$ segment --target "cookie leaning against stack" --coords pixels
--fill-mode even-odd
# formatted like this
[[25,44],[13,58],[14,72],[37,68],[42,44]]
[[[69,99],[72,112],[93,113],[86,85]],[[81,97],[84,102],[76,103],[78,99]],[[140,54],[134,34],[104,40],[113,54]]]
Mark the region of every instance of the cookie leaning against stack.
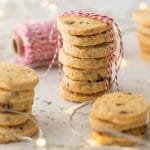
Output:
[[98,97],[105,93],[106,89],[106,81],[108,77],[108,72],[109,58],[108,58],[110,51],[109,52],[110,46],[109,29],[108,25],[95,19],[91,19],[87,17],[77,16],[62,16],[58,18],[57,25],[58,29],[62,35],[63,41],[63,46],[61,50],[60,48],[59,55],[59,60],[63,65],[64,76],[61,82],[61,93],[65,99],[76,102],[82,102],[88,100],[94,100]]
[[[32,106],[34,97],[34,88],[38,82],[39,79],[35,71],[29,68],[24,66],[6,63],[0,63],[0,143],[4,143],[9,142],[16,141],[20,138],[18,137],[27,136],[32,136],[38,131],[38,127],[34,124],[34,122],[27,117],[18,113],[15,113],[16,110],[18,112],[27,113],[33,120],[34,118],[31,114],[32,110]],[[11,112],[11,110],[14,111],[14,112]]]
[[129,93],[123,93],[119,92],[117,93],[113,93],[104,95],[96,100],[93,105],[92,110],[89,117],[90,123],[92,127],[93,131],[92,134],[92,138],[96,140],[99,143],[105,145],[115,145],[113,144],[124,145],[128,146],[130,145],[137,144],[133,141],[132,141],[125,137],[120,137],[113,135],[106,131],[120,131],[120,132],[129,134],[134,135],[141,138],[144,137],[145,132],[146,132],[149,109],[149,106],[144,97],[140,95]]
[[138,38],[140,43],[141,51],[141,55],[143,58],[145,60],[149,62],[150,62],[150,41],[149,43],[150,39],[150,7],[147,7],[149,8],[138,10],[136,10],[133,15],[134,20],[138,22],[139,24],[139,26],[137,32]]

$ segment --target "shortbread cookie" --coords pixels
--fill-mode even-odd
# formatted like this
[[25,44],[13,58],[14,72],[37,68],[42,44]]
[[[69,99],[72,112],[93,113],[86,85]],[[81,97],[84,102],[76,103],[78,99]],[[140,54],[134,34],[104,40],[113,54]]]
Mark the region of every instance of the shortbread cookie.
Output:
[[106,130],[110,129],[114,130],[121,131],[132,129],[144,126],[147,122],[148,121],[147,116],[148,115],[146,115],[141,118],[139,118],[139,120],[133,123],[124,125],[120,124],[113,123],[109,121],[101,120],[94,117],[90,114],[89,118],[90,124],[93,130],[97,131],[101,131],[101,129]]
[[109,32],[103,32],[105,33],[95,34],[97,35],[82,36],[75,36],[67,34],[62,33],[63,43],[70,43],[71,45],[84,46],[89,46],[96,45],[108,42],[110,42],[110,37]]
[[69,101],[75,102],[79,102],[77,103],[91,100],[94,100],[103,95],[106,91],[104,89],[104,91],[92,94],[85,94],[75,93],[70,90],[66,89],[68,88],[63,87],[62,83],[60,86],[61,95],[65,98],[63,99],[65,99]]
[[77,46],[71,45],[67,42],[64,42],[63,45],[63,50],[68,54],[75,57],[84,58],[99,58],[108,56],[110,52],[110,45],[109,43],[105,43],[100,45],[90,46],[84,47],[86,46]]
[[134,20],[135,20],[139,23],[147,26],[150,26],[150,7],[149,7],[145,9],[139,9],[134,12],[133,16]]
[[148,45],[150,38],[150,36],[148,36],[144,34],[139,31],[137,33],[138,38],[144,43],[147,45]]
[[70,67],[82,69],[96,69],[101,67],[105,67],[108,66],[109,62],[109,58],[107,57],[94,59],[90,58],[89,59],[77,58],[69,55],[65,53],[63,49],[60,49],[59,54],[59,58],[58,58],[59,60],[62,64],[67,66]]
[[149,53],[144,51],[148,50],[143,48],[141,49],[144,50],[140,52],[142,57],[145,61],[150,62],[150,51]]
[[143,97],[143,96],[131,93],[117,92],[115,93],[107,94],[97,99],[93,105],[91,113],[94,117],[100,119],[112,122],[117,124],[124,125],[133,123],[137,121],[144,116],[149,112],[149,105],[146,101],[145,97]]
[[[13,126],[25,123],[28,119],[29,120],[30,119],[26,116],[16,113],[9,112],[7,113],[0,113],[0,126]],[[29,116],[31,112],[31,108],[30,110],[28,110],[22,113],[27,113]]]
[[141,42],[140,43],[140,47],[142,51],[148,53],[146,54],[150,54],[150,43],[149,46]]
[[98,81],[104,78],[107,78],[108,76],[108,68],[106,67],[95,69],[85,70],[87,69],[78,69],[65,66],[63,66],[63,70],[66,76],[67,76],[71,79],[73,80],[86,81]]
[[0,87],[4,89],[15,91],[22,91],[29,90],[34,88],[38,82],[39,79],[37,73],[33,70],[30,68],[20,65],[5,63],[0,63]]
[[66,76],[64,76],[62,80],[62,84],[65,88],[70,90],[76,93],[87,94],[91,94],[100,92],[106,90],[106,80],[99,81],[95,82],[81,81],[75,81],[70,79]]
[[144,44],[145,43],[140,43],[141,51],[144,51],[142,52],[148,55],[150,55],[150,47]]
[[6,110],[4,109],[9,109],[13,110],[22,111],[30,109],[32,105],[33,101],[34,94],[34,90],[22,91],[9,91],[1,89],[0,90],[0,112],[2,112]]
[[[143,46],[149,48],[150,47],[150,43],[148,39],[146,40],[144,37],[143,39],[141,35],[139,36],[138,36],[140,44],[140,46]],[[148,49],[148,51],[149,51],[149,50]]]
[[[117,136],[106,133],[98,132],[93,131],[92,134],[92,138],[100,144],[105,145],[114,145],[129,146],[136,144],[136,142],[131,140],[131,139],[126,138],[128,137]],[[129,130],[127,131],[122,132],[129,135],[135,136],[139,138],[144,138],[145,135],[147,130],[147,126],[145,126],[138,128]]]
[[150,24],[149,26],[145,26],[141,25],[142,26],[138,27],[138,31],[145,35],[150,36]]
[[0,103],[0,112],[7,112],[5,111],[9,110],[24,111],[30,109],[33,103],[33,99],[24,99],[21,101],[17,101],[11,102],[13,101],[5,103]]
[[63,17],[59,17],[57,21],[57,27],[60,32],[64,32],[72,35],[91,35],[101,33],[108,30],[109,28],[107,24],[99,21],[95,19],[91,19],[87,17],[77,16],[61,16]]
[[31,137],[37,133],[38,131],[38,127],[33,120],[30,120],[25,123],[20,125],[15,126],[11,126],[3,127],[5,126],[0,126],[0,143],[5,143],[18,141],[23,137]]

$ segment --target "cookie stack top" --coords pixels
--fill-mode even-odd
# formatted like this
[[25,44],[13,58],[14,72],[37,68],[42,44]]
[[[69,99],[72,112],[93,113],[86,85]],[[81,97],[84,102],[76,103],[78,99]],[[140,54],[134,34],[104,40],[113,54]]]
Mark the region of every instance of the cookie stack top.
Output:
[[95,116],[100,119],[113,122],[113,123],[120,124],[128,124],[136,122],[139,118],[143,118],[147,114],[149,110],[149,106],[147,102],[145,101],[145,97],[144,97],[140,95],[129,93],[123,93],[119,92],[117,93],[113,93],[107,94],[96,100],[93,106],[92,111],[92,115]]
[[[147,123],[148,116],[149,110],[149,105],[146,101],[145,97],[135,94],[131,93],[127,93],[117,92],[118,93],[113,93],[107,94],[97,99],[93,105],[92,110],[89,117],[90,121],[90,123],[94,131],[94,138],[101,137],[102,140],[97,141],[102,144],[116,144],[116,137],[105,133],[108,130],[114,130],[127,133],[130,134],[134,133],[134,130],[138,130],[139,135],[141,135],[141,132],[145,127]],[[126,140],[123,140],[127,142],[120,142],[119,140],[118,144],[124,145],[128,144],[131,145],[135,143],[126,138],[124,138]],[[111,139],[110,138],[114,139],[114,140],[110,142],[110,140],[108,143],[107,139]],[[108,135],[107,136],[106,141],[103,141],[103,139],[106,135]],[[119,138],[122,140],[123,138]],[[135,135],[137,134],[132,134]]]
[[65,32],[63,33],[67,33],[71,35],[77,35],[81,36],[92,35],[104,32],[108,30],[108,28],[107,24],[106,24],[95,19],[87,18],[89,17],[77,16],[61,16],[57,21],[57,26],[59,30]]
[[37,73],[32,69],[29,68],[25,66],[12,64],[8,63],[0,63],[0,88],[8,90],[19,91],[23,91],[30,90],[34,89],[34,88],[37,84],[39,80]]

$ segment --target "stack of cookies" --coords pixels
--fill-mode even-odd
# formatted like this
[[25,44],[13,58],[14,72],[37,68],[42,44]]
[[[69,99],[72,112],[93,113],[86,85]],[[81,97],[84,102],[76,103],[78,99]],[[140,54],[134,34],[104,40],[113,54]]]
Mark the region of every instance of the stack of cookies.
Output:
[[93,131],[92,132],[92,138],[95,140],[99,143],[105,145],[113,145],[115,144],[127,146],[132,145],[137,143],[126,137],[120,136],[113,134],[116,131],[126,134],[131,134],[129,135],[135,136],[139,138],[143,138],[146,132],[149,109],[149,104],[148,104],[143,96],[130,93],[123,93],[119,92],[117,93],[113,93],[104,95],[96,100],[92,108],[92,110],[89,117],[90,123],[92,127]]
[[140,43],[141,51],[141,55],[143,58],[145,60],[149,62],[150,62],[150,41],[149,43],[150,39],[150,7],[149,7],[145,9],[140,9],[135,11],[133,15],[135,21],[136,20],[139,24],[139,26],[137,32],[138,38]]
[[86,17],[76,16],[62,16],[58,18],[57,25],[58,29],[62,35],[63,41],[63,46],[60,50],[59,55],[59,60],[63,65],[64,76],[61,82],[61,93],[65,99],[76,102],[82,102],[88,100],[93,100],[102,95],[106,90],[106,81],[108,77],[108,72],[109,58],[108,60],[110,46],[109,29],[108,25],[104,23],[97,20]]
[[[30,118],[34,119],[35,118],[31,115],[32,111],[32,107],[34,96],[34,88],[38,82],[38,77],[36,73],[36,72],[29,68],[24,66],[11,64],[7,63],[0,63],[0,143],[4,143],[19,140],[19,137],[26,136],[33,136],[38,130],[38,128],[36,124]],[[26,116],[21,114],[24,113],[29,114]]]

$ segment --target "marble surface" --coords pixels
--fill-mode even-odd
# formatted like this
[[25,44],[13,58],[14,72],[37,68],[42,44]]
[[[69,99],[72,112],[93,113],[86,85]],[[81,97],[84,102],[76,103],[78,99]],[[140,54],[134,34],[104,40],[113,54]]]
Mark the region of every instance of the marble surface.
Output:
[[[128,149],[128,148],[106,147],[95,148],[96,144],[90,140],[90,129],[88,121],[88,114],[90,111],[91,105],[81,109],[73,118],[73,126],[75,127],[75,131],[71,128],[70,123],[70,118],[68,114],[68,108],[77,105],[66,101],[62,98],[59,92],[59,88],[60,78],[57,68],[53,68],[49,73],[45,75],[46,67],[41,69],[35,69],[39,74],[40,78],[40,82],[36,89],[36,94],[34,103],[33,108],[33,112],[38,120],[39,124],[43,131],[47,144],[47,148],[39,148],[35,147],[35,141],[37,136],[30,142],[21,142],[9,144],[0,144],[0,150],[33,150],[37,149],[41,150],[60,149],[67,150],[88,149]],[[68,0],[56,0],[51,2],[56,4],[58,14],[68,10],[73,9],[81,9],[99,12],[113,16],[120,24],[124,33],[123,38],[124,42],[125,54],[124,60],[119,75],[119,82],[120,90],[127,91],[131,91],[140,93],[146,96],[150,102],[150,65],[142,60],[140,56],[140,51],[138,41],[135,32],[135,28],[136,26],[132,20],[131,15],[132,11],[137,7],[140,1],[136,0],[132,1],[128,0],[124,1],[116,0],[103,0],[99,1],[87,0],[78,0],[74,1]],[[26,21],[30,19],[43,20],[54,17],[57,14],[49,15],[55,12],[55,6],[53,5],[51,10],[40,6],[40,1],[32,0],[23,0],[20,3],[20,0],[8,1],[5,0],[5,6],[3,5],[2,0],[0,0],[0,61],[6,60],[9,61],[14,61],[15,57],[12,47],[11,43],[12,37],[12,30],[14,25],[20,21]],[[141,147],[139,148],[129,148],[130,149],[142,149]]]

